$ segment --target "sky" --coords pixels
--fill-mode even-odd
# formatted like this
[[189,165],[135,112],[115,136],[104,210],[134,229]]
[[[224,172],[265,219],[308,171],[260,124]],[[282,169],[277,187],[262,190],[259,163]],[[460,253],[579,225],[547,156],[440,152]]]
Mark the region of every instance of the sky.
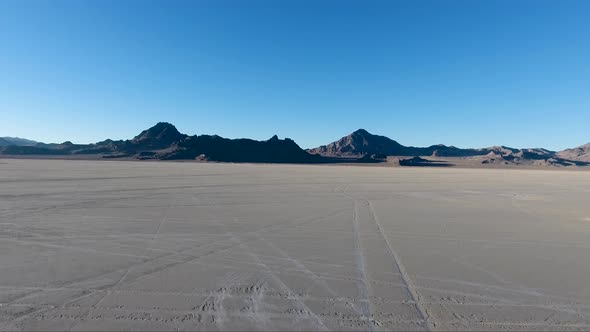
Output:
[[171,122],[185,134],[216,134],[231,138],[269,139],[273,134],[294,139],[303,149],[327,144],[360,128],[395,139],[403,145],[424,146],[441,143],[465,148],[504,145],[515,147],[542,147],[557,150],[590,143],[590,1],[497,0],[431,1],[214,0],[166,1],[144,0],[90,0],[86,1],[4,0],[0,2],[0,136],[16,136],[46,142],[89,143],[107,139],[127,139],[160,121]]

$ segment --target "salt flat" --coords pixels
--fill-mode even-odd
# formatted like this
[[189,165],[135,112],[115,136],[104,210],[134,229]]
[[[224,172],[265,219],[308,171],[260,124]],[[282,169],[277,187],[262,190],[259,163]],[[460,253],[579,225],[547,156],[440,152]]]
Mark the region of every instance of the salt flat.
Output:
[[227,164],[0,159],[0,330],[230,330],[234,329],[337,330],[430,330],[463,329],[589,330],[590,322],[590,172],[526,170]]

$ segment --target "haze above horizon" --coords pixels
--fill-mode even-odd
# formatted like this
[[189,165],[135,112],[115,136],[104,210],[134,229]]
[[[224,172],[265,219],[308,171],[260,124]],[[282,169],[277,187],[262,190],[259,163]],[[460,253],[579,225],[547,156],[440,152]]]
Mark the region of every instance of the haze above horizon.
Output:
[[557,151],[590,142],[590,26],[588,1],[200,1],[21,1],[5,0],[0,2],[0,113],[0,136],[15,136],[46,142],[90,143],[108,139],[128,139],[159,121],[168,121],[186,134],[216,134],[231,138],[245,137],[262,140],[276,134],[294,139],[304,149],[326,144],[361,128],[393,139],[405,145],[426,146],[440,143],[464,148],[503,145],[517,147],[542,147]]

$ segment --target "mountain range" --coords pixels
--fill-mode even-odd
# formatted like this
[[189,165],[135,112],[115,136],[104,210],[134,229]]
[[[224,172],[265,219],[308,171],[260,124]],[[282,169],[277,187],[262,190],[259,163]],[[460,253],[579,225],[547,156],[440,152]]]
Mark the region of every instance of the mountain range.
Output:
[[[359,158],[363,156],[405,156],[409,157],[416,156],[422,156],[438,158],[442,157],[469,158],[482,164],[496,164],[517,165],[526,164],[542,166],[587,166],[590,161],[590,143],[582,146],[557,152],[539,148],[530,148],[520,149],[503,146],[493,146],[484,148],[466,149],[441,144],[422,147],[405,146],[385,136],[374,135],[363,129],[360,129],[334,142],[315,148],[306,150],[310,153],[327,157]],[[402,160],[401,164],[409,163],[412,159]]]
[[302,149],[291,139],[279,139],[276,135],[265,141],[259,141],[248,139],[229,139],[214,135],[198,135],[190,136],[180,133],[173,124],[161,122],[128,140],[113,140],[109,139],[92,144],[75,144],[69,141],[57,144],[38,143],[34,145],[24,145],[14,144],[0,147],[0,154],[6,155],[29,156],[91,156],[110,159],[121,158],[130,158],[142,160],[154,159],[159,160],[170,160],[181,159],[230,162],[265,162],[288,163],[310,163],[325,162],[329,159],[310,154]]
[[[385,136],[374,135],[362,128],[334,142],[304,151],[290,138],[280,139],[275,135],[268,140],[260,141],[249,139],[229,139],[214,135],[196,135],[190,136],[179,132],[173,124],[161,122],[128,140],[106,140],[92,144],[76,144],[69,142],[47,144],[19,138],[4,137],[0,138],[0,154],[22,156],[82,156],[113,159],[120,158],[168,160],[191,160],[233,162],[304,163],[367,162],[385,162],[389,156],[404,157],[458,158],[467,159],[483,164],[527,164],[557,166],[581,166],[590,165],[590,143],[582,146],[557,152],[539,148],[529,149],[519,149],[502,146],[472,149],[464,149],[440,144],[423,147],[405,146]],[[428,160],[421,158],[399,159],[399,165],[427,165]]]

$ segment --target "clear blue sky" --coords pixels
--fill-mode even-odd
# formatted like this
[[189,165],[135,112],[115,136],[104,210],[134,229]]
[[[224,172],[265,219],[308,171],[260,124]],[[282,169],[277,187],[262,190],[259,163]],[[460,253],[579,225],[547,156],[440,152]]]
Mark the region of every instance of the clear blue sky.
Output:
[[129,138],[160,120],[174,123],[183,133],[267,139],[274,134],[292,138],[304,148],[328,143],[359,128],[391,137],[406,145],[423,146],[440,143],[466,147],[500,145],[562,149],[590,142],[590,1],[472,1],[244,1],[150,1],[85,1],[1,0],[0,5],[0,136],[16,136],[49,142],[71,141],[85,143],[111,138]]

